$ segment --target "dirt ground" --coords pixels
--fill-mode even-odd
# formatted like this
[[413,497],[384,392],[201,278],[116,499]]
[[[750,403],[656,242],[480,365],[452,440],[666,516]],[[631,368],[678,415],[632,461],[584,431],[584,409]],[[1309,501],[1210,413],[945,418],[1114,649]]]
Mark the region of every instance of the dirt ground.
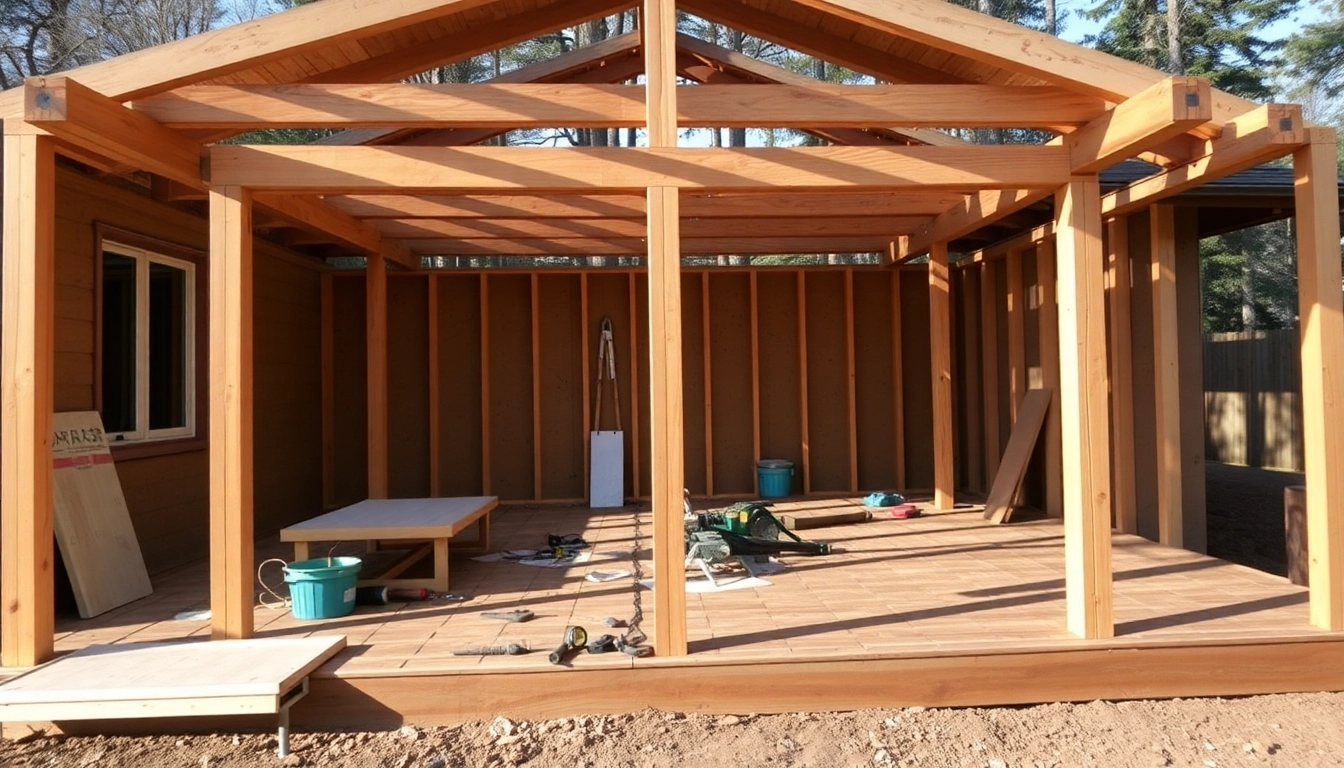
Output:
[[[1020,708],[864,710],[859,712],[713,716],[655,712],[531,722],[500,719],[448,728],[405,727],[398,731],[370,733],[294,733],[290,758],[278,761],[274,733],[116,737],[31,736],[0,743],[0,766],[112,766],[210,768],[283,765],[322,768],[455,768],[528,765],[567,768],[644,768],[658,766],[825,766],[1015,768],[1166,766],[1344,766],[1344,694],[1296,694],[1245,698],[1055,704]],[[1301,483],[1301,475],[1209,465],[1208,492],[1210,554],[1274,573],[1284,574],[1282,486]]]
[[0,743],[0,766],[114,766],[208,768],[239,766],[310,766],[314,768],[454,768],[529,765],[568,768],[644,768],[654,766],[874,766],[940,766],[978,768],[1221,766],[1339,766],[1344,764],[1344,694],[1307,694],[1242,698],[1043,705],[1023,708],[865,710],[851,713],[705,716],[655,712],[534,722],[499,719],[448,728],[413,728],[377,733],[295,733],[292,753],[283,763],[276,758],[274,734],[146,737],[39,737]]

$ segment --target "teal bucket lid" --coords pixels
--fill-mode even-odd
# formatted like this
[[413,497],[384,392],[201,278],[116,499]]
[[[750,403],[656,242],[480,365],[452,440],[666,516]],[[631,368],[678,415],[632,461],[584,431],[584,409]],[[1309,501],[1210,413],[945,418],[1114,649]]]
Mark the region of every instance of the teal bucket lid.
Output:
[[358,572],[362,564],[360,558],[345,556],[313,559],[290,563],[283,566],[286,581],[290,582],[302,580],[318,580],[338,578],[353,575]]
[[792,461],[779,459],[762,459],[757,462],[757,467],[763,469],[791,469],[793,465]]

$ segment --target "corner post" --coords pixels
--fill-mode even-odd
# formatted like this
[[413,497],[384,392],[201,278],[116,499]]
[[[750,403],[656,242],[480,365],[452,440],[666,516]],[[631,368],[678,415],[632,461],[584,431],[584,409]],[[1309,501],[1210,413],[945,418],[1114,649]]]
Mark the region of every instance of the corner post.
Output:
[[54,510],[51,457],[52,417],[54,402],[55,188],[54,138],[47,136],[21,135],[7,131],[4,137],[3,318],[3,368],[0,386],[3,413],[0,422],[0,540],[0,600],[6,608],[0,627],[0,648],[5,666],[29,667],[50,659],[54,650]]
[[213,639],[234,639],[250,637],[253,631],[253,544],[253,259],[251,194],[241,187],[227,186],[210,189],[210,351],[210,551],[212,635]]
[[1062,489],[1065,541],[1067,627],[1072,634],[1088,639],[1107,638],[1114,635],[1112,608],[1110,470],[1104,274],[1099,184],[1095,176],[1073,178],[1056,196],[1057,295],[1060,360],[1059,389],[1055,401],[1061,420]]
[[1312,128],[1309,143],[1294,153],[1302,378],[1304,450],[1306,477],[1306,502],[1311,624],[1331,632],[1344,629],[1344,431],[1339,427],[1344,418],[1344,311],[1341,293],[1341,266],[1335,131]]
[[[655,616],[654,644],[660,656],[683,656],[688,654],[682,509],[684,478],[684,413],[682,367],[681,273],[678,189],[670,187],[649,187],[647,193],[650,359],[650,424]],[[675,147],[677,142],[675,44],[676,16],[674,0],[644,0],[640,20],[646,68],[646,118],[649,147]]]
[[929,261],[930,352],[931,356],[932,387],[934,482],[934,508],[941,510],[953,509],[954,503],[953,409],[951,370],[952,357],[950,291],[947,242],[934,242],[930,248]]

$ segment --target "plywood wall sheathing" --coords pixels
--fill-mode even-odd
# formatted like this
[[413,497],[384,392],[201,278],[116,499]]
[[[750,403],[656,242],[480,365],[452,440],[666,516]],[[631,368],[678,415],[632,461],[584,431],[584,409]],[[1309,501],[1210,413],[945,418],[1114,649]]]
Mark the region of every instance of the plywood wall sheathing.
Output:
[[434,276],[417,274],[413,277],[390,279],[387,286],[387,388],[387,489],[389,498],[420,498],[431,494],[430,459],[432,423],[430,413],[431,368],[429,362],[429,312],[428,285]]

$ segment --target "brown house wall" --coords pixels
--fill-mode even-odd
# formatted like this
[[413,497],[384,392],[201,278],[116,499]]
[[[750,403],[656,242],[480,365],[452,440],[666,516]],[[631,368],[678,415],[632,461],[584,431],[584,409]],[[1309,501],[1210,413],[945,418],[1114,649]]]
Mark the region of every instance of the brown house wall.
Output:
[[[314,514],[320,507],[320,435],[319,283],[318,272],[279,257],[277,249],[265,243],[256,244],[255,307],[256,530],[262,534]],[[58,172],[56,247],[56,376],[55,407],[58,412],[95,408],[95,224],[103,224],[201,251],[207,248],[208,226],[204,219],[61,167]],[[208,454],[203,446],[189,451],[140,459],[114,458],[132,520],[149,570],[155,573],[205,555],[208,548]],[[208,417],[203,407],[198,413],[198,430],[204,430]],[[196,279],[208,280],[208,270],[201,264]],[[200,307],[197,322],[207,322],[206,308]]]
[[[392,440],[389,449],[394,495],[418,495],[428,488],[428,430],[440,430],[439,477],[444,494],[492,493],[506,500],[572,500],[584,498],[583,458],[589,424],[583,422],[584,401],[593,407],[597,345],[602,317],[613,320],[622,423],[626,436],[626,494],[634,495],[634,451],[639,451],[640,494],[648,491],[647,311],[644,275],[627,273],[564,274],[495,273],[486,278],[470,274],[394,275],[389,287],[389,350]],[[751,276],[743,271],[687,272],[683,280],[684,381],[687,485],[697,496],[707,493],[707,471],[712,465],[715,495],[751,495],[754,486],[750,292]],[[850,490],[848,395],[844,270],[810,270],[805,278],[809,431],[814,492]],[[854,270],[858,462],[860,489],[895,487],[891,296],[891,272],[883,270]],[[760,430],[762,456],[792,460],[802,475],[798,270],[758,272]],[[364,497],[366,460],[364,280],[360,274],[339,275],[335,287],[337,501],[346,504]],[[908,487],[929,487],[933,470],[920,447],[928,445],[927,287],[921,269],[905,272],[902,307],[906,353],[900,372],[907,403]],[[427,315],[426,288],[429,278],[439,281],[440,424],[428,425]],[[534,473],[533,359],[537,362],[540,417],[540,493]],[[482,283],[485,287],[488,377],[481,377]],[[482,442],[481,382],[488,385],[489,442]],[[708,314],[711,411],[705,410],[706,305]],[[588,360],[583,360],[582,282],[587,282]],[[604,394],[602,427],[614,427],[613,398],[609,388]],[[484,450],[490,457],[490,488],[483,486]],[[532,307],[538,311],[538,347],[533,349]],[[707,418],[713,457],[706,454]],[[637,446],[632,411],[639,413]]]

